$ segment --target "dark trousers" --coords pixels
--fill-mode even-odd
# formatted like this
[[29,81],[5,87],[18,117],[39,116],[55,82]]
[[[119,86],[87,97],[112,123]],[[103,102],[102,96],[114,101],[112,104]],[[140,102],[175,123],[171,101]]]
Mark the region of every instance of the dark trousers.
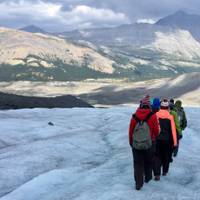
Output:
[[137,150],[133,148],[132,150],[133,154],[134,173],[134,175],[135,181],[137,186],[142,187],[144,182],[144,178],[145,176],[145,181],[147,182],[152,179],[152,155],[153,157],[152,149],[146,150]]
[[172,154],[172,142],[168,140],[157,140],[156,143],[156,151],[154,156],[153,167],[154,175],[156,176],[160,176],[161,174],[161,168],[163,173],[168,173],[169,169],[170,162]]
[[178,153],[180,140],[181,139],[178,133],[177,135],[177,147],[174,151],[174,156],[176,157]]

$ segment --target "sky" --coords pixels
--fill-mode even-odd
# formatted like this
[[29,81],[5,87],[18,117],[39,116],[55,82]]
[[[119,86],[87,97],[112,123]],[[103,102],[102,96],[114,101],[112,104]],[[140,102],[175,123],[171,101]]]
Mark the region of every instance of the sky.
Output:
[[68,31],[75,29],[80,29],[98,27],[109,27],[138,22],[142,22],[153,23],[157,20],[163,17],[173,13],[178,10],[182,10],[189,13],[196,14],[200,13],[200,0],[0,0],[0,26],[15,28],[20,28],[29,25],[35,25],[40,27],[47,31],[54,32]]

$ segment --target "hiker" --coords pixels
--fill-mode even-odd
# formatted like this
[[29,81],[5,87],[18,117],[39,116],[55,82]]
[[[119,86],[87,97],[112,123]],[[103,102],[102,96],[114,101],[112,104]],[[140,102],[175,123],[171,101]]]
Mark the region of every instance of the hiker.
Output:
[[187,120],[185,112],[182,106],[182,102],[179,100],[177,100],[174,106],[174,110],[175,110],[178,116],[178,120],[179,122],[180,128],[178,136],[178,145],[176,149],[174,150],[173,155],[175,157],[177,156],[179,147],[179,140],[182,139],[183,135],[182,136],[183,129],[184,131],[187,126]]
[[160,109],[160,99],[158,98],[154,98],[152,101],[152,106],[151,104],[152,112],[154,112],[155,113],[159,111]]
[[153,146],[152,144],[155,140],[159,133],[159,127],[157,117],[151,110],[150,101],[149,96],[146,96],[145,98],[140,101],[140,106],[137,110],[136,113],[132,116],[129,129],[129,143],[132,149],[134,163],[134,170],[135,186],[136,190],[140,190],[142,188],[144,181],[144,175],[145,177],[145,182],[148,183],[152,178],[152,158],[153,154],[152,150]]
[[174,118],[176,128],[177,134],[177,138],[180,139],[182,138],[182,128],[181,130],[179,119],[177,110],[174,103],[174,99],[170,99],[169,105],[170,109],[170,113]]
[[[174,118],[176,128],[177,136],[177,148],[173,150],[173,152],[172,153],[174,157],[176,157],[178,152],[179,145],[179,141],[182,137],[182,128],[181,130],[179,119],[177,110],[174,103],[174,99],[170,99],[169,105],[170,109],[170,113]],[[173,160],[172,155],[171,156],[171,163]]]
[[156,140],[156,150],[154,166],[154,172],[155,180],[158,181],[160,180],[161,170],[162,168],[162,172],[163,176],[166,176],[169,170],[172,148],[177,148],[177,137],[175,124],[173,116],[170,114],[169,109],[169,103],[167,99],[164,99],[161,103],[161,108],[156,114],[158,118],[161,130],[159,135]]
[[185,112],[183,107],[182,106],[182,102],[179,100],[177,100],[175,104],[175,106],[178,116],[180,124],[180,127],[182,131],[186,129],[185,128],[187,127],[187,120]]

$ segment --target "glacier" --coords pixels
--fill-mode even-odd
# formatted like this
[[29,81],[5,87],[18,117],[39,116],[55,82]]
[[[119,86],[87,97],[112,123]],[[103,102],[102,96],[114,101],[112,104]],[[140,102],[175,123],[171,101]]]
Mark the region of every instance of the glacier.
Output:
[[[144,186],[141,191],[136,191],[134,186],[133,171],[133,162],[131,150],[128,143],[128,129],[131,115],[135,111],[136,107],[115,107],[107,109],[73,108],[75,109],[26,109],[20,110],[0,111],[0,125],[1,129],[0,140],[0,200],[111,200],[128,200],[132,199],[137,200],[149,199],[162,200],[195,200],[200,199],[200,137],[199,132],[200,128],[199,119],[200,108],[187,107],[186,112],[188,120],[188,128],[184,131],[184,136],[181,142],[178,156],[171,165],[169,175],[161,178],[160,182],[152,181]],[[53,126],[48,125],[48,122],[53,122]]]

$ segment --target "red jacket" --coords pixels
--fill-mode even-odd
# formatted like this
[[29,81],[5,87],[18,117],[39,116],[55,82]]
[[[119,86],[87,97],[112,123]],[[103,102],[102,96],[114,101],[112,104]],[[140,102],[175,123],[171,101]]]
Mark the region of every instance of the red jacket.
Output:
[[[156,114],[153,114],[147,122],[147,123],[149,126],[151,134],[152,141],[155,141],[156,138],[159,134],[160,130],[158,120]],[[135,114],[140,120],[144,120],[151,111],[150,109],[144,109],[138,108],[138,109]],[[134,132],[135,127],[137,123],[135,119],[132,117],[130,122],[129,133],[129,144],[131,145],[133,141],[132,140]]]

